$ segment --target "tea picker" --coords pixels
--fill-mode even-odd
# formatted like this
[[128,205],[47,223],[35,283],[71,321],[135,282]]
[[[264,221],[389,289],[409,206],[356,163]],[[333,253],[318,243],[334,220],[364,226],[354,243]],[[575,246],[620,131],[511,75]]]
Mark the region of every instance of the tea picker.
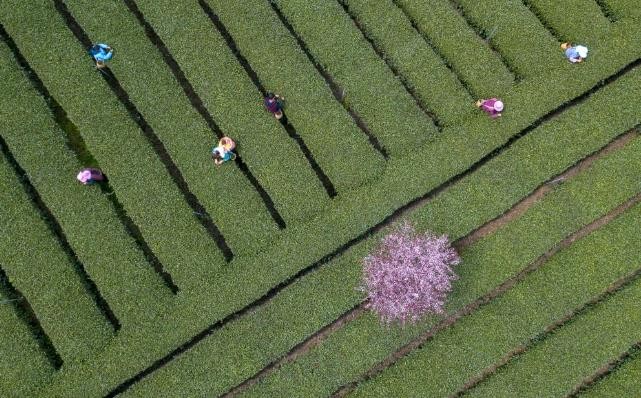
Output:
[[571,63],[579,63],[583,61],[587,57],[588,53],[588,48],[582,45],[573,45],[568,42],[561,44],[561,49],[564,51],[565,55]]
[[95,183],[100,182],[105,180],[105,176],[100,170],[92,168],[85,168],[79,172],[76,179],[84,185],[90,185]]
[[487,113],[493,119],[500,117],[502,112],[504,108],[504,104],[500,99],[496,98],[492,98],[488,99],[483,99],[476,101],[475,105]]
[[113,48],[106,44],[99,43],[92,46],[88,51],[94,60],[97,69],[101,69],[105,67],[105,61],[110,60],[113,56]]
[[284,104],[283,106],[284,97],[278,95],[270,92],[268,92],[264,99],[264,105],[267,110],[274,115],[275,118],[279,120],[283,117],[283,110]]
[[216,165],[220,165],[225,162],[231,160],[235,159],[236,155],[233,151],[236,147],[236,143],[232,139],[228,137],[222,137],[219,141],[217,146],[212,149],[212,158]]

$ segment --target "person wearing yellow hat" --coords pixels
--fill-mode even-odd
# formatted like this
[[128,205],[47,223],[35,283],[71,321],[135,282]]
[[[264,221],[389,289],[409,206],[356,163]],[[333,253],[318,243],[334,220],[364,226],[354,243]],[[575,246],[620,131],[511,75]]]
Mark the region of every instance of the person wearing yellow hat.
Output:
[[216,165],[220,165],[226,161],[233,160],[236,156],[233,151],[236,145],[232,139],[228,137],[222,137],[219,141],[217,146],[212,149],[212,159]]
[[476,106],[484,111],[493,119],[500,117],[502,112],[504,108],[504,104],[500,99],[496,98],[492,98],[488,99],[484,99],[476,101]]
[[573,45],[568,42],[561,44],[561,49],[564,51],[565,55],[571,63],[579,63],[583,61],[587,57],[588,53],[588,47],[581,45]]

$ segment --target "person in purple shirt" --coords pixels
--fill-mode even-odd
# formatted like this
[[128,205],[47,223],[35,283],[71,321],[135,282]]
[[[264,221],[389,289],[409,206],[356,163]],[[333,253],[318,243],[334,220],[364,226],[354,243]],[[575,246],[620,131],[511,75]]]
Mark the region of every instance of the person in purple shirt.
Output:
[[105,176],[100,170],[92,168],[87,168],[80,171],[77,176],[77,180],[84,185],[90,185],[95,183],[100,182],[105,180]]
[[264,99],[264,105],[267,110],[274,115],[275,119],[281,119],[283,116],[283,106],[282,102],[285,98],[273,93],[268,92]]
[[502,112],[504,108],[504,104],[500,99],[496,98],[492,98],[488,99],[478,100],[475,105],[480,108],[487,113],[493,119],[500,117]]

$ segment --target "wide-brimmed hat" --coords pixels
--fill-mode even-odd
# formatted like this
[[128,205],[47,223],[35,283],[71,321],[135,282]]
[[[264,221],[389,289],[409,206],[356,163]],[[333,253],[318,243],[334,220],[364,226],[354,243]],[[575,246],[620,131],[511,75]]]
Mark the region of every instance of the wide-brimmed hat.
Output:
[[581,58],[586,58],[588,54],[588,48],[584,46],[579,45],[575,47],[578,54]]
[[223,147],[222,148],[227,151],[230,151],[234,149],[236,145],[234,141],[230,138],[226,136],[223,136],[219,141],[219,147]]
[[494,108],[497,112],[501,112],[504,108],[504,105],[502,101],[498,100],[494,103],[493,109]]

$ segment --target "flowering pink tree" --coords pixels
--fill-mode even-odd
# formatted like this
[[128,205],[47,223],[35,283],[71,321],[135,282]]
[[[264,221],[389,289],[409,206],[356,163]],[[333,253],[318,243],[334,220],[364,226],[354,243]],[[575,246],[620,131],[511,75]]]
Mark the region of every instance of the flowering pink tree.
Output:
[[445,235],[438,237],[431,233],[417,234],[412,225],[406,222],[395,231],[384,237],[374,253],[363,259],[364,271],[364,287],[368,295],[368,307],[378,314],[383,321],[387,323],[398,321],[402,324],[408,322],[414,323],[427,313],[442,313],[447,294],[452,288],[452,281],[458,278],[451,267],[460,262],[460,258]]

